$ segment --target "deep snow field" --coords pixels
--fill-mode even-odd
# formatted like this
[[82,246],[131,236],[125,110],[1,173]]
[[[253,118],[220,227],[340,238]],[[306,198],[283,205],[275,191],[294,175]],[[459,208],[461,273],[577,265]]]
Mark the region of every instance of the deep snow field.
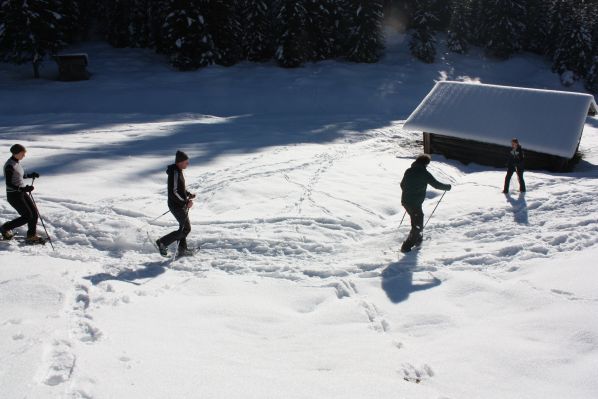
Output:
[[[598,118],[588,118],[581,146],[584,157],[573,174],[527,172],[528,194],[520,196],[513,180],[511,196],[500,194],[504,171],[434,157],[430,170],[439,180],[453,184],[429,224],[422,250],[403,256],[397,251],[409,228],[403,224],[399,182],[405,169],[422,149],[421,134],[402,130],[403,122],[439,78],[560,89],[559,79],[538,56],[521,55],[505,62],[448,54],[429,66],[410,58],[405,37],[392,35],[384,61],[371,66],[329,61],[290,71],[267,65],[246,63],[230,68],[214,67],[191,73],[174,72],[160,57],[147,50],[113,49],[102,43],[87,43],[71,50],[90,53],[91,81],[66,83],[50,80],[56,69],[48,63],[41,81],[30,80],[30,67],[0,64],[0,153],[7,159],[9,146],[17,141],[29,147],[24,166],[41,174],[34,193],[56,247],[25,247],[16,242],[0,242],[0,395],[1,399],[42,398],[410,398],[598,398]],[[148,240],[176,228],[172,215],[151,221],[166,210],[166,169],[178,148],[191,155],[191,166],[186,172],[187,185],[199,198],[190,213],[193,227],[189,242],[203,247],[197,256],[171,262],[160,257]],[[423,209],[428,216],[442,193],[431,189]],[[1,196],[0,221],[16,216]]]

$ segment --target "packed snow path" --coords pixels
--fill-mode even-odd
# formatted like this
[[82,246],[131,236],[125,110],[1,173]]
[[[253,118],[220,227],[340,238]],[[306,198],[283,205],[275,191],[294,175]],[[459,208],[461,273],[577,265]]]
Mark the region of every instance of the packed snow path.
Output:
[[[247,154],[234,154],[210,165],[193,165],[186,174],[189,190],[198,194],[197,206],[190,211],[193,230],[191,238],[203,247],[198,257],[177,261],[175,267],[189,270],[220,269],[230,273],[251,273],[294,280],[309,277],[351,276],[366,272],[369,277],[397,258],[397,250],[409,229],[408,217],[398,231],[403,212],[400,203],[400,182],[402,174],[420,150],[418,134],[403,131],[398,121],[386,127],[363,132],[347,130],[345,137],[328,144],[302,144],[270,147]],[[511,195],[499,195],[504,172],[469,166],[439,158],[429,168],[440,180],[452,183],[455,190],[448,192],[426,231],[430,244],[410,267],[423,270],[475,268],[488,272],[511,267],[512,261],[552,256],[557,253],[583,250],[597,243],[598,221],[597,185],[598,169],[585,160],[574,174],[526,173],[530,193],[520,195],[513,181]],[[108,257],[118,261],[118,267],[138,268],[148,261],[155,261],[155,249],[147,238],[161,236],[176,226],[170,215],[151,221],[165,210],[165,165],[158,164],[152,172],[142,156],[101,159],[102,153],[92,146],[100,140],[110,140],[113,146],[132,141],[148,125],[131,123],[106,130],[73,131],[74,139],[63,133],[59,136],[44,134],[43,141],[78,140],[83,148],[45,159],[44,154],[34,154],[24,162],[39,170],[52,169],[54,161],[79,172],[66,180],[49,174],[38,181],[36,194],[57,248],[51,256],[84,261],[101,261]],[[424,208],[427,216],[440,197],[438,192],[431,190]],[[24,132],[22,127],[18,133],[2,133],[3,145],[17,140]],[[2,219],[9,219],[14,211],[4,202],[0,209]],[[173,123],[151,123],[152,130],[167,131]],[[31,132],[48,130],[48,126],[30,126]],[[38,253],[40,248],[22,248],[24,252]],[[218,126],[208,117],[213,129],[218,137]],[[585,152],[587,158],[593,154],[591,144]],[[589,127],[586,141],[591,141],[593,132]],[[109,179],[114,175],[115,182],[92,181]],[[97,168],[81,166],[88,163],[97,164]],[[62,151],[58,146],[44,151]],[[82,159],[68,163],[70,157]],[[165,153],[164,164],[171,160]],[[158,163],[153,155],[151,165]],[[252,136],[258,142],[264,138]]]

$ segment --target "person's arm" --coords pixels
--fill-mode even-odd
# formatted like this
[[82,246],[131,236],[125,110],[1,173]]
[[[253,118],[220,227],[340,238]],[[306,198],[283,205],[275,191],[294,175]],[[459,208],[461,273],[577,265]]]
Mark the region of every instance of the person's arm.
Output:
[[431,185],[433,187],[439,190],[449,191],[453,187],[449,184],[446,184],[442,183],[435,179],[431,173],[427,171],[426,170],[427,178],[427,183]]
[[172,192],[174,196],[175,197],[173,197],[179,206],[186,206],[187,202],[187,198],[183,198],[178,191],[179,177],[179,172],[178,170],[174,170],[172,174]]
[[4,169],[5,178],[7,187],[15,191],[22,191],[21,189],[25,187],[25,184],[21,178],[18,178],[16,183],[15,181],[15,177],[19,177],[15,175],[14,165],[8,163]]

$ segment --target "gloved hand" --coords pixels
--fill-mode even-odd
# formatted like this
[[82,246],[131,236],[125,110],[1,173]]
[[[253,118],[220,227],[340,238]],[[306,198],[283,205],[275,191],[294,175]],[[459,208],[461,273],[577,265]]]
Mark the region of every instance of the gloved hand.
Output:
[[190,198],[191,200],[196,198],[196,194],[190,193],[188,195],[189,200]]
[[448,184],[448,189],[445,191],[450,191],[452,189],[452,185]]
[[21,190],[22,192],[29,193],[33,191],[34,190],[34,186],[28,185],[26,186],[21,188]]
[[31,172],[33,173],[29,173],[28,176],[29,178],[33,178],[35,179],[40,177],[40,175],[36,172]]

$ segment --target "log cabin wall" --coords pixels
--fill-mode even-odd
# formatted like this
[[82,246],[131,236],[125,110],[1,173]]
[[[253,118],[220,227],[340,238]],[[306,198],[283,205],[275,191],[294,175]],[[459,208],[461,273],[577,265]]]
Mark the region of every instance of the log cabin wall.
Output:
[[[510,147],[457,138],[441,135],[429,133],[424,133],[424,152],[431,154],[440,154],[445,156],[446,158],[458,160],[466,164],[473,163],[500,168],[506,167]],[[574,159],[569,160],[561,157],[532,151],[525,148],[525,144],[523,141],[522,145],[525,155],[525,169],[538,170],[546,170],[558,172],[570,171],[573,164]]]

